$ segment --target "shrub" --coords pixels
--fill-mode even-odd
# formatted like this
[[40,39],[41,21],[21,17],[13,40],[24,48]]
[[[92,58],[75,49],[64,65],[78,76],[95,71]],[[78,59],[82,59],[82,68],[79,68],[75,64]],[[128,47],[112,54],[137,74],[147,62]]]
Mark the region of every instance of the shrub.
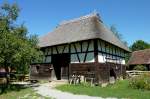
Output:
[[138,65],[134,67],[134,70],[146,71],[147,70],[146,66],[140,65]]
[[132,88],[139,89],[143,89],[150,90],[150,74],[146,73],[148,74],[144,74],[140,76],[135,77],[131,79],[130,78],[129,86]]

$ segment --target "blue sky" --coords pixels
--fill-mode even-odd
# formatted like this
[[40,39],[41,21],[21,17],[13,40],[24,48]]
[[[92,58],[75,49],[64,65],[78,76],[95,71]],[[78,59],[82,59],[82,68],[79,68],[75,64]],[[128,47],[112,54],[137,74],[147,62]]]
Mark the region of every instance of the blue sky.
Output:
[[[25,23],[28,29],[31,34],[36,34],[40,36],[45,34],[53,30],[61,21],[66,20],[67,20],[85,15],[95,10],[100,14],[101,18],[106,26],[116,25],[118,31],[123,35],[124,40],[126,40],[130,46],[135,40],[141,39],[147,42],[150,42],[150,0],[7,0],[9,2],[11,3],[16,2],[18,3],[21,9],[21,12],[18,21],[20,23]],[[6,0],[0,0],[0,4],[2,4],[2,2],[6,1]]]

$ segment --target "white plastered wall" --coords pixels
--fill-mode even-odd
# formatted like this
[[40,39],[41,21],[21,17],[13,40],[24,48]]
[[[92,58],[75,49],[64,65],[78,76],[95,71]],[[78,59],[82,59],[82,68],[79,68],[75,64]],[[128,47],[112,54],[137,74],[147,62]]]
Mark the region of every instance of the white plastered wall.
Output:
[[[106,53],[111,53],[109,54],[107,54],[107,57],[105,53],[104,55],[104,53],[103,54],[99,52],[98,55],[98,62],[101,63],[105,63],[106,61],[109,62],[121,64],[125,64],[125,59],[115,56],[118,55],[118,56],[121,55],[123,56],[124,52],[123,54],[123,50],[120,49],[115,46],[107,44],[107,46],[106,46],[105,46],[104,41],[100,41],[102,42],[98,41],[98,50],[103,52],[105,52],[105,49],[106,49]],[[115,52],[114,48],[115,49],[116,47],[116,54]],[[106,57],[108,58],[106,60]],[[104,48],[106,47],[108,48]]]

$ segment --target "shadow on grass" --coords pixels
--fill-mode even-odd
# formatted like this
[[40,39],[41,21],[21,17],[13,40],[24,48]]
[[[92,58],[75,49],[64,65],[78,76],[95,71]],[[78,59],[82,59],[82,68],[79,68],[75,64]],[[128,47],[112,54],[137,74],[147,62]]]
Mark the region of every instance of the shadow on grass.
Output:
[[7,93],[13,91],[20,91],[30,87],[37,87],[38,85],[31,84],[25,85],[27,84],[10,84],[8,85],[1,85],[0,90],[0,95],[4,94],[2,93]]
[[1,85],[0,94],[1,96],[1,94],[13,91],[18,91],[28,88],[23,86],[25,85],[14,84],[10,84],[8,85]]

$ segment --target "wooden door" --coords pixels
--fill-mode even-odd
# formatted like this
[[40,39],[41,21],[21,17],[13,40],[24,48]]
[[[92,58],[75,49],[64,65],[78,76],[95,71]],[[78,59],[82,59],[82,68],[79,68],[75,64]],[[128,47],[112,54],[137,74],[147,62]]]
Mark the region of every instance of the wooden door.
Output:
[[53,55],[52,58],[52,62],[54,69],[57,80],[66,79],[68,79],[69,75],[69,66],[70,58],[69,54],[55,54],[57,55]]

